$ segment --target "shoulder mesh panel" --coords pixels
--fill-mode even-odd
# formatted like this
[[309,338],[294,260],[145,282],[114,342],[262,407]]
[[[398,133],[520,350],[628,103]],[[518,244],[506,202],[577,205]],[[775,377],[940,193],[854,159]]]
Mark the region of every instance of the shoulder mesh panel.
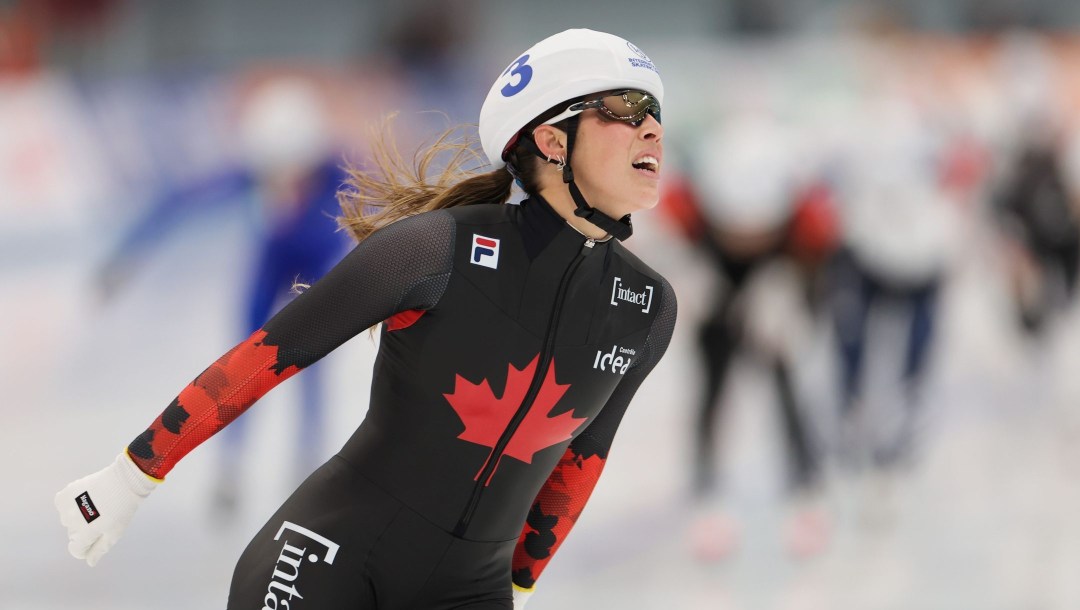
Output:
[[304,368],[356,335],[397,313],[411,309],[428,309],[436,305],[446,287],[452,270],[456,222],[447,211],[435,211],[402,219],[371,234],[320,280],[286,306],[263,327],[267,334],[266,341],[292,353],[295,364]]

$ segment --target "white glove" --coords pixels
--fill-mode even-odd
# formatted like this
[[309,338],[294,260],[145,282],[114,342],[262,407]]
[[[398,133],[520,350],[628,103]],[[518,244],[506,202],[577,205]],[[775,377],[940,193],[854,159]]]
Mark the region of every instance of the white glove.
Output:
[[529,598],[534,593],[535,589],[533,588],[527,589],[521,588],[516,585],[513,585],[513,606],[514,610],[523,610]]
[[59,513],[62,525],[68,529],[69,551],[77,559],[85,559],[90,566],[94,566],[109,548],[116,543],[132,518],[139,504],[160,482],[141,471],[124,450],[111,465],[95,473],[72,482],[55,495],[54,502]]

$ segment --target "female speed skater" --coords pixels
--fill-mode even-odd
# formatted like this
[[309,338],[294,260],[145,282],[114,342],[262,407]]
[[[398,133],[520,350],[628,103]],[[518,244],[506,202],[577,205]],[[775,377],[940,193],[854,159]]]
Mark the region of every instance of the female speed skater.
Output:
[[[273,387],[374,325],[383,323],[367,416],[341,450],[307,479],[258,532],[236,564],[227,608],[522,609],[538,578],[579,517],[609,455],[614,435],[629,402],[667,349],[676,318],[676,299],[669,283],[621,245],[633,233],[629,216],[658,202],[664,131],[659,119],[664,90],[656,65],[640,48],[614,35],[579,28],[553,35],[519,54],[496,79],[479,114],[480,143],[493,169],[483,174],[465,167],[477,155],[469,144],[443,139],[427,154],[450,153],[451,162],[435,182],[403,178],[401,161],[386,141],[374,167],[352,171],[350,187],[342,193],[343,222],[360,242],[344,260],[241,343],[208,367],[106,468],[69,484],[55,498],[74,555],[94,565],[122,534],[137,508],[185,454],[227,425]],[[527,196],[519,205],[507,205],[515,180]]]

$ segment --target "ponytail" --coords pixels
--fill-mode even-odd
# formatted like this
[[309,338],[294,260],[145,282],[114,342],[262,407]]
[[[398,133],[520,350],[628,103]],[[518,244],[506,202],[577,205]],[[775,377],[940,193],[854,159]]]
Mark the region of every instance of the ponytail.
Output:
[[[340,227],[349,231],[358,243],[379,228],[406,217],[423,212],[479,203],[505,203],[510,197],[514,178],[505,167],[484,173],[477,170],[486,164],[477,146],[477,137],[463,133],[465,126],[451,127],[441,134],[431,145],[416,152],[409,164],[401,155],[392,137],[391,123],[394,117],[390,115],[374,133],[370,168],[353,166],[347,168],[348,177],[344,187],[337,196],[343,214],[337,218]],[[436,162],[446,158],[446,164],[435,177],[429,179],[429,174]]]

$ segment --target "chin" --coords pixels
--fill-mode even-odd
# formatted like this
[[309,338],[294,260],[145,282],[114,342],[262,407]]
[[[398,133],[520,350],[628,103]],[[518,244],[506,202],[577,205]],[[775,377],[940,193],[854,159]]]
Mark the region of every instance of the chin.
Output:
[[638,210],[648,210],[654,208],[658,205],[660,198],[659,192],[656,190],[651,190],[647,192],[640,194],[637,200],[640,203],[636,206]]
[[[655,188],[637,189],[625,189],[621,192],[610,191],[606,197],[598,197],[596,203],[586,195],[586,199],[592,207],[599,209],[613,218],[620,218],[625,215],[653,208],[659,203],[660,197],[659,189]],[[616,205],[608,205],[609,202],[616,202]]]

